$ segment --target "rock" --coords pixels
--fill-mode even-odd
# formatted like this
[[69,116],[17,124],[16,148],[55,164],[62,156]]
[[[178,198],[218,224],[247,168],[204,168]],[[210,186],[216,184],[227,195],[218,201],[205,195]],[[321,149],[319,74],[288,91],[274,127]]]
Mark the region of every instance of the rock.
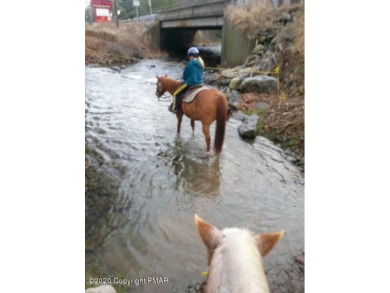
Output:
[[239,76],[242,80],[243,79],[247,77],[250,76],[250,75],[253,70],[252,68],[248,67],[249,68],[241,69],[238,71],[238,78]]
[[226,98],[227,97],[230,95],[231,91],[232,90],[228,87],[225,87],[222,92]]
[[236,71],[232,69],[228,69],[221,72],[222,77],[226,78],[231,79],[237,76],[237,71]]
[[258,36],[258,42],[261,44],[265,44],[270,43],[270,41],[274,38],[276,34],[273,30],[269,29],[265,29],[261,31]]
[[238,128],[238,131],[241,137],[247,139],[254,139],[256,136],[256,132],[258,117],[258,116],[259,115],[253,114],[249,116],[247,115],[246,114],[242,123]]
[[233,110],[238,110],[239,103],[241,100],[241,96],[243,95],[237,91],[234,90],[229,94],[228,99],[228,106]]
[[257,45],[253,50],[252,53],[255,54],[260,55],[258,54],[263,54],[265,50],[265,47],[261,44]]
[[262,44],[266,43],[267,39],[267,36],[263,35],[262,35],[258,37],[258,42]]
[[269,104],[265,102],[260,101],[256,103],[255,108],[258,110],[266,110],[270,108],[270,105]]
[[259,56],[255,55],[251,55],[246,59],[245,64],[246,67],[251,67],[257,64],[260,59]]
[[299,255],[294,259],[298,262],[298,263],[303,264],[305,263],[304,258],[304,253],[303,253]]
[[120,73],[121,69],[121,68],[117,66],[114,66],[110,68],[115,71]]
[[229,88],[233,90],[237,90],[240,85],[242,81],[242,79],[238,77],[236,77],[232,79],[229,84]]
[[286,33],[287,34],[283,35],[283,39],[288,42],[290,42],[290,43],[294,41],[295,37],[294,35]]
[[236,111],[238,112],[234,112],[232,115],[232,117],[233,117],[238,120],[241,121],[243,121],[247,115],[240,111]]
[[276,57],[275,54],[269,51],[267,51],[263,56],[256,64],[253,68],[256,71],[264,71],[268,72],[274,69],[277,65]]
[[231,102],[233,103],[228,103],[228,107],[230,110],[237,111],[239,110],[239,103],[235,103]]
[[229,78],[222,78],[222,79],[218,81],[218,85],[224,86],[228,86],[230,83],[231,79]]
[[240,102],[242,97],[241,93],[235,90],[234,90],[229,94],[228,98],[228,102]]
[[265,93],[271,93],[275,91],[276,89],[277,82],[276,78],[268,76],[260,75],[259,76],[249,77],[244,79],[239,87],[239,90],[244,93],[248,92]]
[[279,22],[283,22],[281,23],[285,24],[292,21],[293,19],[291,15],[289,13],[285,12],[283,13],[282,13],[279,19]]
[[208,84],[217,84],[220,79],[221,75],[218,73],[214,73],[211,75],[205,75],[204,82]]

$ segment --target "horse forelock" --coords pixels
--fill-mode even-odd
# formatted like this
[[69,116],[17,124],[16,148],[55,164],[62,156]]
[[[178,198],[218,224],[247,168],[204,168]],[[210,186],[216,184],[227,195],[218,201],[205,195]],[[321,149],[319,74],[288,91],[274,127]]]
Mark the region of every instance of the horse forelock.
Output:
[[212,259],[210,264],[207,288],[207,292],[243,292],[252,293],[269,292],[268,286],[263,268],[261,255],[257,247],[255,239],[247,229],[229,228],[222,230],[223,238],[220,244],[213,253]]

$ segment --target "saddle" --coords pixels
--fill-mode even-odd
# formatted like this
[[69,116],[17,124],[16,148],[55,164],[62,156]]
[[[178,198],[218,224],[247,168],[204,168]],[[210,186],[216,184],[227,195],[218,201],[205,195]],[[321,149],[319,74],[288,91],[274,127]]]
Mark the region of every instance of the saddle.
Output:
[[186,103],[192,102],[195,97],[200,91],[205,90],[210,88],[203,85],[197,85],[188,88],[183,95],[182,100],[182,102],[188,102]]

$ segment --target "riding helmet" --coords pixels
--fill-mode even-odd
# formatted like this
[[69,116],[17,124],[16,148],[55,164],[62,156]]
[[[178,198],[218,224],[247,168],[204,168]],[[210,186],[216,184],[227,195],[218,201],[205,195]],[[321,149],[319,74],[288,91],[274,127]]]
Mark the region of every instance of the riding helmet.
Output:
[[199,50],[195,47],[192,47],[188,49],[187,56],[193,55],[197,55],[199,54]]

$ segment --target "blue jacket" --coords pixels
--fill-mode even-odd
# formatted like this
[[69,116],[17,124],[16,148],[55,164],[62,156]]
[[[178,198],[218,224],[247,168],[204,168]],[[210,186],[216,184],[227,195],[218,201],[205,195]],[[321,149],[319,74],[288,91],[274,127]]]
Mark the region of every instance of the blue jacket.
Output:
[[195,60],[190,60],[187,64],[184,70],[183,75],[183,80],[188,86],[189,87],[196,85],[204,84],[203,83],[203,69],[199,61]]

